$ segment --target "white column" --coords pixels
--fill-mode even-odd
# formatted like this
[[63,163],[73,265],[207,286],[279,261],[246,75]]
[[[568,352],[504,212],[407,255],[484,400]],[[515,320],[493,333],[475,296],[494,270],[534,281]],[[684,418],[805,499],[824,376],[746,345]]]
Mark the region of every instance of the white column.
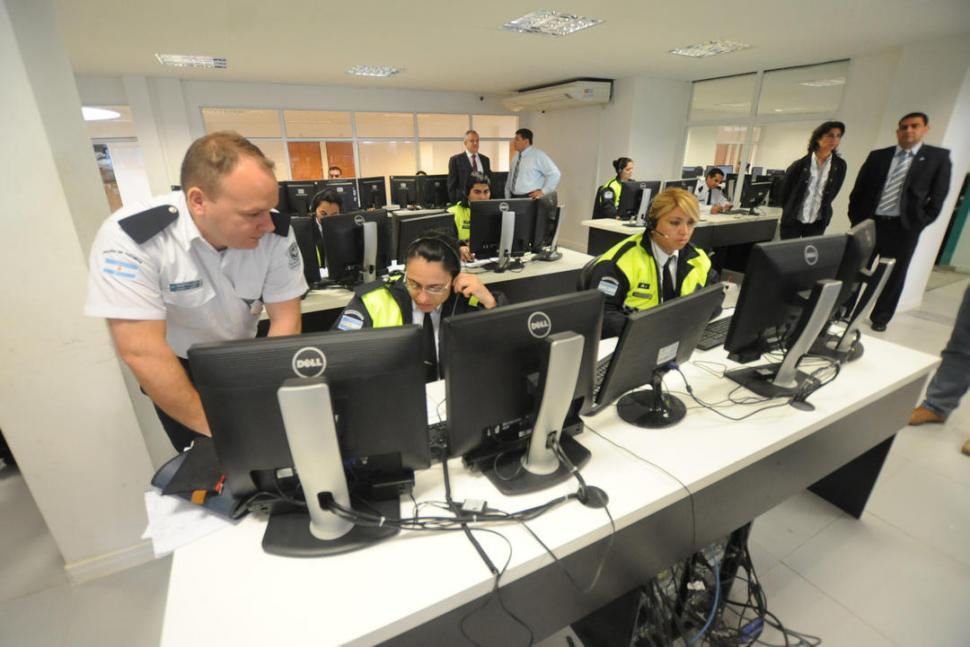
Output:
[[144,159],[146,172],[152,193],[156,195],[166,193],[175,182],[170,181],[165,154],[147,78],[143,76],[126,75],[122,78],[131,111],[137,137]]
[[9,154],[0,156],[0,177],[11,180],[4,185],[6,235],[0,238],[0,301],[7,316],[0,335],[4,356],[0,366],[0,409],[3,413],[3,432],[17,458],[22,474],[74,579],[85,579],[151,559],[151,550],[140,538],[146,522],[142,495],[153,471],[104,322],[82,316],[88,248],[96,227],[107,215],[107,206],[90,143],[84,130],[74,78],[54,17],[53,0],[0,0],[0,77],[4,89],[0,96],[0,138]]

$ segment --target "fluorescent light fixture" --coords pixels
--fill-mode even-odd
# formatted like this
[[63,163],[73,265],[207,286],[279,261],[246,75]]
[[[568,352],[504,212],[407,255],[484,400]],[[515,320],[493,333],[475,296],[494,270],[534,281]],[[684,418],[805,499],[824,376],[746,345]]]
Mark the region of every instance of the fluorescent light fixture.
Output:
[[726,40],[713,40],[705,43],[701,43],[673,49],[668,52],[672,54],[694,58],[702,58],[729,53],[749,48],[752,46],[748,44]]
[[808,87],[829,87],[843,85],[846,83],[845,77],[836,77],[832,78],[801,82],[800,85]]
[[348,74],[369,77],[388,77],[396,75],[403,71],[403,68],[398,68],[386,66],[357,65],[345,71]]
[[506,23],[502,26],[503,30],[525,33],[558,36],[564,36],[601,24],[604,20],[570,14],[566,14],[550,10],[538,10]]
[[186,68],[227,69],[227,59],[223,57],[202,56],[194,55],[164,54],[155,53],[155,57],[161,64],[175,67]]
[[121,116],[119,112],[103,108],[82,106],[82,116],[85,121],[92,121],[111,120],[119,118]]

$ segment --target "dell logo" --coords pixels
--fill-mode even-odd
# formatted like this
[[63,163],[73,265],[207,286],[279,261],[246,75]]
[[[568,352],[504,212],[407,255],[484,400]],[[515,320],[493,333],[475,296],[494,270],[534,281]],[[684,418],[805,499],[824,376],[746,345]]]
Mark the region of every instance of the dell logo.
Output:
[[505,212],[509,210],[509,206],[508,203],[503,201],[499,204],[499,208],[500,212]]
[[298,377],[311,378],[320,376],[324,371],[326,367],[326,358],[322,351],[314,347],[303,347],[294,354],[292,362],[292,367],[294,372]]
[[363,226],[365,223],[365,219],[361,214],[360,216],[359,214],[354,216],[354,220],[355,224],[359,226]]
[[528,329],[530,334],[538,339],[542,339],[549,335],[552,327],[550,318],[544,312],[538,311],[530,315],[527,322]]
[[806,263],[810,266],[814,266],[818,262],[819,258],[819,253],[817,249],[814,245],[807,245],[804,249],[804,258]]

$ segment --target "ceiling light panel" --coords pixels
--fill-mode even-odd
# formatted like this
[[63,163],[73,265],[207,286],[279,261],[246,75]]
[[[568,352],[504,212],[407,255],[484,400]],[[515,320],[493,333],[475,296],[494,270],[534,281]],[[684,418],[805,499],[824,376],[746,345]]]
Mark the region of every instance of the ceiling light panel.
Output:
[[158,61],[163,64],[175,67],[186,68],[221,69],[227,69],[227,59],[223,57],[202,56],[194,55],[164,54],[160,54],[156,53],[155,56]]
[[833,78],[801,82],[800,85],[808,87],[828,87],[844,85],[847,80],[843,77],[837,77]]
[[714,40],[704,43],[696,44],[670,50],[669,53],[692,58],[703,58],[725,54],[749,48],[751,45],[739,42],[726,40]]
[[502,26],[502,30],[524,33],[557,36],[565,36],[604,23],[601,19],[579,16],[572,14],[566,14],[549,10],[539,10],[508,22]]
[[346,73],[352,75],[370,77],[379,77],[384,78],[396,75],[403,71],[403,68],[398,68],[386,66],[358,65],[348,69]]

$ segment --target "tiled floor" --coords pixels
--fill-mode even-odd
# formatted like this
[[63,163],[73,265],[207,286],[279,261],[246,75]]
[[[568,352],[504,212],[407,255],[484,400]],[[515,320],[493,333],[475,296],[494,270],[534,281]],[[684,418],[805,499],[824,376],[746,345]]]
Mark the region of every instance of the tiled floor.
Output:
[[[945,425],[903,429],[898,435],[862,520],[855,520],[810,493],[800,493],[757,519],[750,540],[756,567],[766,591],[770,610],[791,628],[822,637],[825,645],[853,647],[911,646],[964,647],[970,644],[970,463],[958,450],[970,435],[970,406],[963,406]],[[33,647],[134,647],[158,645],[171,560],[166,559],[82,585],[68,585],[56,548],[17,471],[6,469],[0,476],[0,646]],[[898,315],[884,336],[892,341],[937,355],[945,343],[967,281],[963,279],[929,291],[919,311]],[[545,640],[542,645],[567,645],[564,636]],[[761,638],[770,643],[783,643],[780,635],[767,633]]]

